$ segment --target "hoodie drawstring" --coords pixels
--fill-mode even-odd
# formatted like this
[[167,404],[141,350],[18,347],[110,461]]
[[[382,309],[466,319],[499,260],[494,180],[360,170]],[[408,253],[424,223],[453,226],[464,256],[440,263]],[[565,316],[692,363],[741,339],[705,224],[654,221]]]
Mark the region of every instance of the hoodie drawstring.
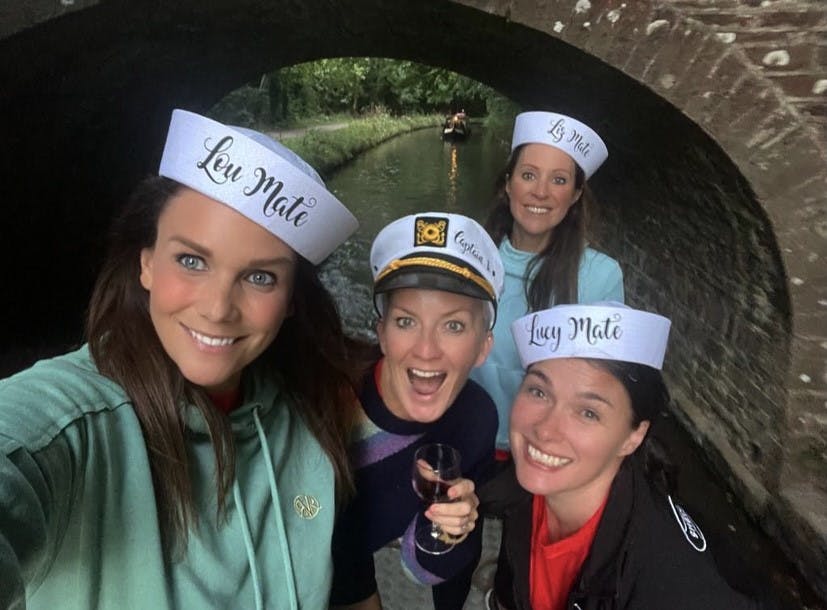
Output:
[[252,579],[255,597],[255,606],[256,610],[263,610],[263,604],[262,593],[259,581],[258,571],[252,539],[245,509],[242,501],[237,479],[233,483],[233,494],[234,500],[240,519],[245,546]]
[[[275,513],[276,527],[285,575],[287,592],[290,602],[290,610],[298,610],[298,602],[291,556],[289,550],[283,515],[280,504],[275,472],[271,458],[269,444],[259,417],[257,407],[253,411],[253,416],[268,475],[268,479],[273,507]],[[233,495],[236,508],[239,513],[247,555],[252,577],[255,596],[256,610],[264,610],[262,592],[251,534],[237,479],[233,482]]]

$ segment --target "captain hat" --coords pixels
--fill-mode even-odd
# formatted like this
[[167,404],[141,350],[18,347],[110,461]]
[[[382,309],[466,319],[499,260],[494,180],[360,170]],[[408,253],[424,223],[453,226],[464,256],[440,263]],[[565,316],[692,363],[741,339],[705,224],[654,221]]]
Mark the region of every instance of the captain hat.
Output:
[[540,361],[555,358],[590,358],[614,360],[642,364],[660,370],[665,355],[671,323],[669,319],[657,314],[631,308],[621,303],[608,302],[591,304],[560,305],[523,316],[512,323],[511,330],[523,368]]
[[543,111],[528,111],[517,115],[513,132],[511,151],[523,144],[534,143],[545,144],[559,149],[568,154],[582,169],[587,179],[597,170],[608,157],[607,147],[598,134],[587,125],[571,117],[561,114]]
[[189,111],[175,109],[172,115],[158,175],[172,179],[234,209],[273,234],[313,264],[319,264],[358,228],[358,221],[335,196],[328,191],[318,173],[295,153],[266,135],[246,128],[229,126]]
[[374,300],[378,313],[382,313],[377,295],[400,288],[423,288],[447,291],[484,300],[490,304],[492,327],[496,316],[497,302],[502,292],[504,277],[503,264],[496,245],[481,225],[472,219],[459,214],[439,212],[426,212],[406,216],[390,223],[379,232],[372,245],[370,256],[371,269],[374,283]]

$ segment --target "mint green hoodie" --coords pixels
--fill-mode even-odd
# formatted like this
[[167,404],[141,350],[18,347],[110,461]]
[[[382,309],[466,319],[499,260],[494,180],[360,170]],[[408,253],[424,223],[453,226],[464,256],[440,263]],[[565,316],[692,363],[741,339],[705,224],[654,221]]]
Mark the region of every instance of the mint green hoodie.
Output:
[[173,561],[163,551],[147,451],[136,415],[122,388],[98,373],[86,346],[77,351],[39,364],[0,383],[0,608],[121,609],[283,608],[326,609],[332,573],[330,545],[334,513],[334,476],[329,460],[299,417],[287,405],[272,376],[252,374],[245,381],[244,404],[230,416],[237,450],[236,478],[226,520],[216,524],[213,450],[200,412],[191,407],[188,420],[189,446],[200,527],[191,531],[185,555]]

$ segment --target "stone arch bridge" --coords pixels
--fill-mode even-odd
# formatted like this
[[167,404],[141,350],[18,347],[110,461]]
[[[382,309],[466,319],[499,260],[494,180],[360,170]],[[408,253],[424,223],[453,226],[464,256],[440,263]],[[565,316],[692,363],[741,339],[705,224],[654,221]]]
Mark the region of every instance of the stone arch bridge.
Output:
[[604,211],[603,247],[624,265],[630,303],[664,312],[675,320],[667,369],[680,418],[750,511],[786,548],[821,594],[827,598],[827,156],[827,10],[821,0],[396,0],[183,0],[174,4],[144,0],[33,0],[0,6],[0,184],[2,188],[3,340],[5,373],[18,363],[77,339],[79,324],[111,211],[138,177],[155,170],[171,107],[204,110],[233,89],[267,71],[304,61],[333,56],[380,56],[409,59],[455,70],[492,86],[528,108],[546,108],[574,114],[596,128],[608,142],[610,159],[594,180]]

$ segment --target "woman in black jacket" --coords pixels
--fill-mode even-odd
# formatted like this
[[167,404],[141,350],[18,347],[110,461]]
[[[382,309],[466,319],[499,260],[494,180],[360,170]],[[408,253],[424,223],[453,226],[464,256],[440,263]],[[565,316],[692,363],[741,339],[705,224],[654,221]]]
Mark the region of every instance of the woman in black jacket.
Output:
[[660,373],[670,325],[666,318],[617,304],[560,306],[519,318],[511,328],[526,375],[515,399],[511,417],[510,440],[515,463],[514,498],[506,513],[494,590],[487,597],[488,608],[513,610],[716,609],[734,610],[763,607],[730,586],[719,573],[701,529],[670,495],[673,474],[646,437],[651,424],[666,407],[670,398]]

